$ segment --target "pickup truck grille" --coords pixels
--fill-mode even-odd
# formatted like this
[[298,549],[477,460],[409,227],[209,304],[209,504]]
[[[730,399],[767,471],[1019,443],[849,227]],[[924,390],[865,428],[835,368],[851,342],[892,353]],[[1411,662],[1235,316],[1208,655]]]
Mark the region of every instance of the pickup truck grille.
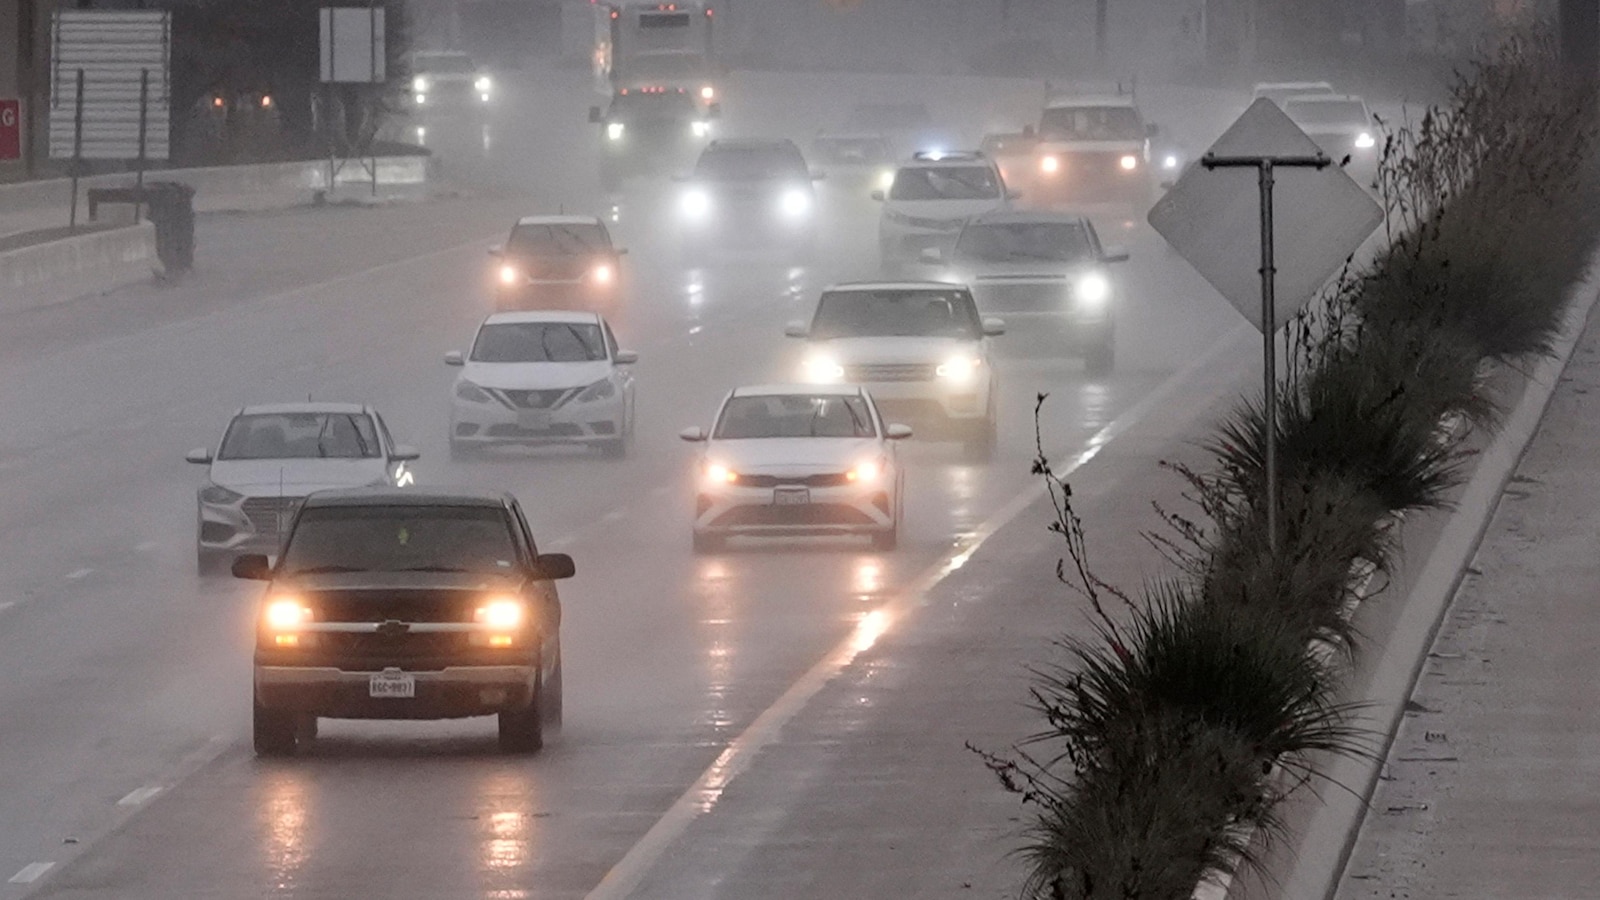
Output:
[[479,595],[469,592],[409,592],[399,595],[377,591],[329,592],[318,592],[310,600],[318,621],[369,623],[390,621],[435,623],[444,622],[471,622],[474,608],[480,600]]
[[936,377],[936,365],[915,363],[913,364],[870,364],[845,366],[844,381],[854,383],[913,382],[933,381]]

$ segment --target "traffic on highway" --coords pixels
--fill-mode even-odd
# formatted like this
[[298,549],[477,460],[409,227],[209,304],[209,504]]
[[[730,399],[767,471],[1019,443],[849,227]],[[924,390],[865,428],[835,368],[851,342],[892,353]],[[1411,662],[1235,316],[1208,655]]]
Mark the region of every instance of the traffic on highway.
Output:
[[[816,778],[826,758],[784,767],[753,749],[803,724],[812,746],[841,746],[878,712],[872,703],[808,699],[860,655],[920,632],[902,598],[927,592],[1028,505],[1036,448],[1061,459],[1120,453],[1111,437],[1160,404],[1198,413],[1216,396],[1186,396],[1237,325],[1233,311],[1143,223],[1150,204],[1251,98],[1156,84],[1041,88],[1039,80],[776,72],[711,65],[709,5],[596,5],[605,68],[491,68],[446,45],[418,52],[395,133],[427,147],[449,188],[420,199],[201,217],[196,273],[176,286],[141,286],[6,317],[0,407],[17,426],[0,452],[0,637],[0,900],[27,898],[749,896],[696,881],[698,894],[652,885],[638,850],[678,839],[727,797]],[[1309,89],[1282,102],[1341,146],[1370,148],[1364,100]],[[744,847],[728,871],[755,866]]]

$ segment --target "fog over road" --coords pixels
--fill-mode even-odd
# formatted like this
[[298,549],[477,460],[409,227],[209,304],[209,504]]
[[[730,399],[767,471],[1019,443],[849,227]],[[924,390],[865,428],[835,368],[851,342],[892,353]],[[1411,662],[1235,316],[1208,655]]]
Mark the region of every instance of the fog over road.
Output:
[[[966,463],[957,444],[915,439],[907,445],[906,521],[896,553],[825,540],[739,544],[715,557],[690,554],[691,449],[675,437],[681,427],[706,424],[729,387],[794,378],[799,347],[782,336],[785,321],[806,316],[824,284],[876,275],[876,206],[861,191],[834,179],[820,183],[823,248],[809,264],[752,254],[685,269],[671,235],[676,199],[671,181],[635,182],[613,197],[599,192],[580,79],[570,72],[534,72],[512,81],[488,131],[427,126],[457,195],[425,203],[202,217],[197,271],[176,287],[144,285],[0,320],[0,530],[0,798],[0,896],[137,900],[180,897],[583,897],[724,748],[886,598],[949,555],[957,542],[1031,486],[1034,395],[1053,394],[1043,439],[1053,453],[1067,454],[1207,349],[1236,322],[1233,313],[1143,225],[1104,222],[1107,243],[1128,245],[1116,375],[1092,380],[1041,331],[1018,327],[995,341],[1002,387],[999,450],[988,464]],[[249,748],[251,615],[258,584],[194,575],[194,494],[204,470],[183,463],[188,448],[213,443],[238,405],[310,397],[374,403],[401,441],[420,447],[419,482],[510,489],[523,501],[543,549],[572,553],[579,577],[564,584],[565,731],[534,758],[500,756],[489,719],[434,723],[324,722],[321,738],[296,760],[257,760]],[[612,210],[633,302],[616,324],[623,346],[639,351],[637,443],[621,462],[561,451],[507,452],[478,462],[449,462],[447,350],[464,349],[487,307],[488,256],[519,214]],[[727,133],[811,134],[851,99],[838,78],[736,75],[727,98]],[[880,92],[922,84],[936,113],[1029,107],[1029,86],[877,79],[863,83]],[[1191,132],[1225,126],[1230,109],[1198,110],[1186,95],[1149,93]],[[990,124],[974,113],[963,124],[975,136]]]

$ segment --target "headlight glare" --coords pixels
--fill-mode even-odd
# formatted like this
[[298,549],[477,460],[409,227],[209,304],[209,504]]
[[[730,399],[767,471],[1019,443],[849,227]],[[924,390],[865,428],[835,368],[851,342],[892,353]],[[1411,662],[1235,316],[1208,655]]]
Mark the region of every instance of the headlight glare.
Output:
[[499,279],[502,284],[510,286],[516,284],[521,274],[515,266],[507,264],[500,267],[498,274]]
[[691,131],[694,137],[705,137],[711,131],[711,122],[702,120],[697,120],[691,123]]
[[422,94],[428,91],[430,87],[429,79],[425,76],[418,76],[414,77],[412,84],[415,93]]
[[615,279],[615,271],[611,265],[602,263],[595,266],[591,273],[591,275],[595,283],[603,285],[610,285]]
[[295,630],[312,621],[313,617],[312,610],[304,605],[298,597],[279,597],[268,602],[264,609],[262,619],[263,623],[269,630],[281,632]]
[[1355,137],[1354,146],[1359,149],[1372,149],[1375,145],[1375,138],[1370,132],[1361,132]]
[[1178,157],[1174,154],[1167,154],[1163,159],[1162,164],[1164,169],[1172,170],[1178,168]]
[[1040,161],[1040,169],[1043,174],[1056,174],[1060,169],[1061,165],[1059,157],[1052,155],[1046,155]]
[[784,191],[780,198],[780,210],[788,218],[798,218],[804,216],[811,210],[811,198],[805,190],[798,188],[789,188]]
[[200,490],[200,498],[202,502],[213,504],[229,504],[234,503],[242,499],[243,495],[220,485],[210,484]]
[[455,390],[455,397],[465,401],[475,403],[490,403],[493,398],[479,386],[470,381],[464,379],[457,382]]
[[1138,164],[1138,159],[1135,155],[1129,154],[1125,154],[1120,158],[1119,163],[1120,167],[1126,171],[1131,171],[1137,168]]
[[857,484],[872,484],[878,481],[883,471],[883,466],[879,461],[869,460],[860,463],[846,473],[846,477],[849,482]]
[[495,598],[474,610],[474,621],[497,630],[515,630],[524,624],[526,613],[523,604],[513,598]]
[[709,214],[711,206],[710,197],[703,189],[694,188],[685,192],[682,197],[681,204],[683,212],[692,219],[703,219]]
[[970,382],[975,376],[982,361],[976,357],[953,357],[937,367],[936,372],[937,376],[959,384]]
[[492,88],[492,81],[490,77],[486,76],[480,76],[475,80],[474,85],[475,89],[480,92],[489,92]]
[[607,138],[612,141],[619,141],[623,136],[625,132],[625,124],[620,122],[612,122],[607,124],[606,129]]
[[703,100],[710,101],[714,99],[715,95],[715,90],[713,86],[709,85],[705,85],[700,90],[700,95]]
[[892,189],[895,180],[896,172],[892,169],[883,169],[878,174],[876,185],[877,189],[887,192]]
[[1080,304],[1084,307],[1091,310],[1097,310],[1103,307],[1110,295],[1110,283],[1103,275],[1096,273],[1090,273],[1079,278],[1075,286],[1075,295]]
[[837,361],[829,357],[820,355],[806,358],[802,365],[806,381],[813,383],[834,383],[844,380],[844,369]]
[[724,464],[713,462],[707,462],[704,471],[706,481],[713,485],[732,484],[737,482],[739,476]]

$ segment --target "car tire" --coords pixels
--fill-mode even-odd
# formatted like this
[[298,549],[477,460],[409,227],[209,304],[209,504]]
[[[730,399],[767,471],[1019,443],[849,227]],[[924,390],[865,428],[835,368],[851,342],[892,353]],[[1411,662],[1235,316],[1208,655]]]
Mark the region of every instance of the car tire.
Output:
[[197,574],[201,577],[217,577],[228,573],[227,553],[197,548],[196,557],[196,564]]
[[558,650],[556,663],[549,681],[543,685],[540,705],[543,717],[544,729],[558,733],[562,727],[563,713],[563,684],[562,663]]
[[252,734],[254,751],[260,757],[285,757],[295,755],[298,746],[301,726],[298,715],[292,711],[273,709],[261,705],[258,700],[253,700]]
[[694,553],[702,555],[721,552],[725,546],[725,538],[721,535],[708,533],[694,532],[692,544]]
[[1109,375],[1113,372],[1115,364],[1115,348],[1114,339],[1109,335],[1087,348],[1084,357],[1085,372],[1092,376],[1104,376]]
[[501,750],[508,753],[529,754],[539,751],[543,746],[543,720],[542,704],[544,688],[542,682],[530,703],[519,709],[501,711],[498,715],[498,740]]

